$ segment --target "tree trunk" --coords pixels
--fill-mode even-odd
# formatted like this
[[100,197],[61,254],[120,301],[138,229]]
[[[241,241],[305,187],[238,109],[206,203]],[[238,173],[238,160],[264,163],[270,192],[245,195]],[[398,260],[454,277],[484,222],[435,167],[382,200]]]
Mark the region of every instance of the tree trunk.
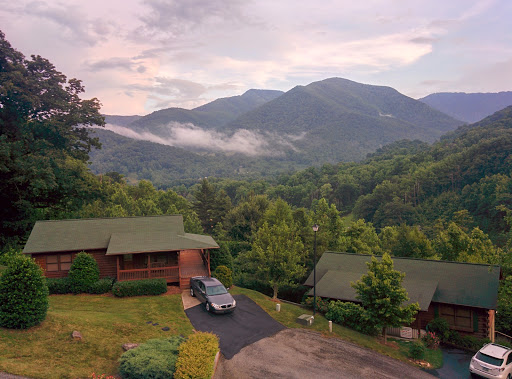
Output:
[[384,344],[387,344],[387,336],[386,327],[383,327],[382,329],[382,333],[384,337]]
[[277,285],[276,287],[275,285],[273,288],[273,299],[277,299],[278,289]]

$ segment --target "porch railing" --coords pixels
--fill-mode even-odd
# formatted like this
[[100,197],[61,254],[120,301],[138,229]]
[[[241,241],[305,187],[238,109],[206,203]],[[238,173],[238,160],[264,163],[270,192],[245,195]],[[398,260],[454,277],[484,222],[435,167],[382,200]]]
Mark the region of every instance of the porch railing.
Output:
[[162,267],[143,269],[123,270],[119,270],[119,276],[118,280],[121,281],[136,280],[154,278],[164,278],[170,281],[179,281],[179,266],[174,266],[170,267]]

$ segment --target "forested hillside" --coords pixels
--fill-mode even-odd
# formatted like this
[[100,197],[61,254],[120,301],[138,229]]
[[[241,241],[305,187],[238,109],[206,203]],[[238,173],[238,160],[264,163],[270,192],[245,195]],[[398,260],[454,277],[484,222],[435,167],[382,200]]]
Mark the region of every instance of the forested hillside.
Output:
[[[11,47],[0,31],[0,184],[3,197],[0,219],[0,264],[5,256],[21,249],[35,220],[50,219],[142,216],[166,214],[184,214],[186,232],[211,234],[222,248],[212,252],[212,270],[221,263],[233,269],[236,284],[268,291],[271,287],[290,299],[299,300],[304,292],[301,286],[313,265],[312,242],[317,239],[319,255],[328,250],[365,254],[389,254],[397,256],[501,265],[503,277],[497,316],[498,330],[512,334],[512,305],[509,300],[512,286],[512,106],[504,109],[475,124],[463,126],[445,135],[433,145],[417,140],[400,140],[380,148],[360,162],[327,164],[281,174],[271,179],[263,179],[263,171],[273,169],[276,159],[264,161],[267,166],[260,166],[260,179],[237,180],[223,176],[237,167],[213,156],[192,154],[163,145],[159,151],[153,143],[144,148],[141,141],[115,140],[124,147],[105,150],[106,161],[118,156],[118,162],[126,162],[126,171],[141,170],[153,179],[164,180],[151,174],[160,168],[147,166],[145,157],[164,166],[161,156],[171,155],[173,164],[166,167],[173,176],[187,171],[185,162],[193,160],[195,169],[185,175],[201,175],[172,189],[158,190],[149,180],[140,180],[134,185],[118,172],[107,172],[114,167],[98,166],[99,175],[94,175],[87,166],[91,150],[101,147],[88,126],[103,126],[98,99],[83,100],[80,96],[85,89],[77,79],[68,79],[44,58],[37,56],[28,59]],[[353,100],[368,112],[393,112],[403,118],[415,119],[413,112],[437,115],[427,108],[407,109],[376,107]],[[262,278],[256,265],[278,265],[292,256],[294,265],[279,278]],[[298,97],[321,99],[326,88],[313,86]],[[379,88],[389,96],[392,107],[397,106],[392,89]],[[114,137],[112,133],[98,130],[104,141]],[[245,163],[238,155],[236,160],[239,172]],[[200,166],[207,167],[211,174],[203,175]],[[314,224],[320,225],[317,234],[310,228]],[[327,113],[333,107],[321,101]],[[452,128],[448,123],[437,130]],[[371,87],[367,97],[375,93]],[[386,120],[394,118],[378,115]]]
[[512,105],[512,92],[508,92],[490,93],[437,93],[431,94],[418,100],[438,110],[457,119],[470,123],[477,122],[499,110]]

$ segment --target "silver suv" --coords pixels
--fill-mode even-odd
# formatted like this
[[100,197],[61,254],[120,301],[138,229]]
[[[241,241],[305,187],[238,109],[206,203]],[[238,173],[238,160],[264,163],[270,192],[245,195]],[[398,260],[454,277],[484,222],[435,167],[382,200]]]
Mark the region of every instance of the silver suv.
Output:
[[470,371],[472,375],[476,374],[485,378],[512,379],[512,349],[493,343],[489,343],[480,349],[472,358],[470,364]]

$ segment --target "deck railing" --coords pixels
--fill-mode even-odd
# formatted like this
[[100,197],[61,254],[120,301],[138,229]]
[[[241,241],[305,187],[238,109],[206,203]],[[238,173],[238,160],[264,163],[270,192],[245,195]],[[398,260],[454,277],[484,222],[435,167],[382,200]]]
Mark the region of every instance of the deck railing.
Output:
[[118,280],[120,281],[137,280],[153,278],[165,278],[168,282],[173,281],[179,281],[179,266],[174,266],[170,267],[163,267],[144,269],[119,270],[119,276]]

